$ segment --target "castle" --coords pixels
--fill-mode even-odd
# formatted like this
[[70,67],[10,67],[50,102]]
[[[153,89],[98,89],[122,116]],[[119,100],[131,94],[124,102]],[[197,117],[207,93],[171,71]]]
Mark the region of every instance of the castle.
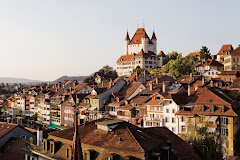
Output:
[[161,51],[158,55],[157,52],[157,39],[155,33],[156,32],[153,32],[151,40],[149,37],[146,32],[144,28],[138,28],[131,40],[130,40],[128,32],[127,33],[125,40],[125,55],[123,55],[117,60],[116,65],[116,70],[118,74],[118,76],[130,76],[135,68],[138,66],[144,69],[149,70],[156,67],[160,67],[165,64],[164,63],[165,59],[165,54]]

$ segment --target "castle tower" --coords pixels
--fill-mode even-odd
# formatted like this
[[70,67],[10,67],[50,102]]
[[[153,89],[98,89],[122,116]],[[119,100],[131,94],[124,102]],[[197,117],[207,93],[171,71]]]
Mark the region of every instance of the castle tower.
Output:
[[156,55],[157,51],[157,40],[154,30],[152,36],[151,40],[153,44],[153,46],[154,48],[153,47],[154,51],[153,51]]
[[125,54],[128,55],[128,45],[130,41],[129,35],[127,31],[127,34],[125,40]]

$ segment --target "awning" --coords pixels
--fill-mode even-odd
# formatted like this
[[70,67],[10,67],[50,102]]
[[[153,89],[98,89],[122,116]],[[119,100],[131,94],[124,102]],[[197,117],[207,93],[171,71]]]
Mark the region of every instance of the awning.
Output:
[[56,117],[51,117],[51,119],[58,120],[60,120],[60,118]]
[[15,118],[19,119],[24,119],[24,117],[23,117],[18,116],[18,117]]
[[95,110],[97,107],[91,107],[87,110],[91,111]]
[[51,128],[55,129],[59,127],[59,125],[51,124],[46,127]]
[[215,122],[217,120],[218,116],[211,116],[208,120],[208,121],[213,122]]

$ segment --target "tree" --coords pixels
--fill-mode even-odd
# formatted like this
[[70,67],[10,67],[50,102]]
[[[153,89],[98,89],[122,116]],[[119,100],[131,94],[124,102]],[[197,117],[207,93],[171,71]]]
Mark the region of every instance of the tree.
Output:
[[178,79],[182,77],[184,75],[188,75],[193,72],[194,72],[195,68],[194,66],[196,62],[197,61],[193,58],[183,58],[181,54],[179,54],[175,60],[171,59],[163,68],[162,66],[162,73],[165,74],[170,74],[170,76],[175,77]]
[[90,76],[86,78],[85,78],[83,82],[86,83],[88,83],[90,85],[95,85],[96,84],[95,80],[95,76]]
[[200,48],[200,59],[202,60],[206,60],[210,58],[211,58],[211,54],[209,49],[205,46],[202,46],[201,50]]
[[134,70],[133,68],[133,73],[136,72],[137,72],[138,76],[141,72],[146,71],[147,74],[148,72],[148,71],[144,69],[139,66],[137,66]]
[[114,69],[110,66],[107,65],[103,66],[103,68],[102,68],[97,72],[103,72],[106,76],[107,74],[108,80],[113,79],[113,80],[117,78],[118,76],[116,70],[112,70]]
[[102,73],[106,74],[111,71],[113,71],[113,68],[111,66],[107,65],[103,66],[98,72],[104,72]]
[[209,133],[208,126],[209,128],[209,123],[205,121],[201,122],[201,123],[196,125],[193,121],[189,120],[188,123],[187,129],[187,133],[184,135],[180,135],[180,137],[190,143],[193,148],[200,158],[204,160],[219,160],[223,159],[223,148],[221,143],[224,139],[221,137],[219,133]]
[[166,62],[169,62],[171,60],[176,60],[179,54],[177,51],[172,51],[172,52],[167,54],[166,57]]

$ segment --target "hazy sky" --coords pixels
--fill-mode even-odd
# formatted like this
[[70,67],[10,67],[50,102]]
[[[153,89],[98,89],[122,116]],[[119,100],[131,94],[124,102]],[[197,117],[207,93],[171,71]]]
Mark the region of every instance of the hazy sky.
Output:
[[1,66],[0,77],[11,77],[26,78],[38,80],[53,80],[63,75],[75,76],[82,75],[88,75],[99,69],[104,65],[108,64],[115,68],[115,63],[120,55],[124,54],[124,41],[127,29],[127,27],[131,38],[138,27],[142,27],[143,18],[144,19],[146,31],[150,37],[154,27],[158,41],[158,53],[161,49],[166,53],[173,51],[177,51],[186,55],[190,52],[198,50],[204,45],[208,47],[212,54],[216,54],[220,49],[223,44],[232,44],[235,49],[240,42],[240,12],[239,8],[240,4],[239,0],[234,1],[208,0],[177,0],[173,1],[169,0],[155,0],[157,1],[146,0],[142,1],[138,0],[75,0],[0,0],[0,44]]

